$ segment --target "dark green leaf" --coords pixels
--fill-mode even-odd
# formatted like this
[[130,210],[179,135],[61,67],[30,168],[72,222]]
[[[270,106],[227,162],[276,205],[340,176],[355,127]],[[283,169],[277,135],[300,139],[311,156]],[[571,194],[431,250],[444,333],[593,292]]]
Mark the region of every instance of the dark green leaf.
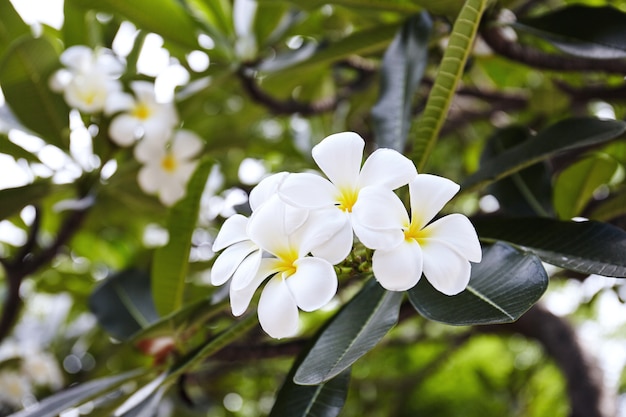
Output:
[[131,1],[123,0],[69,0],[72,5],[85,9],[92,9],[117,14],[126,18],[142,29],[159,34],[164,38],[186,48],[198,49],[196,27],[195,23],[178,1],[172,0],[135,0]]
[[554,206],[556,211],[561,219],[568,220],[581,214],[586,205],[592,200],[594,192],[601,186],[609,183],[619,166],[618,162],[613,158],[605,154],[595,154],[579,161],[568,167],[559,174],[554,186]]
[[[521,170],[492,184],[487,188],[487,192],[497,199],[500,207],[499,213],[518,216],[531,215],[549,215],[553,212],[552,205],[552,185],[546,162],[542,161]],[[481,157],[481,165],[484,165],[503,152],[526,141],[531,137],[530,132],[525,126],[510,126],[498,130],[488,139]]]
[[66,150],[69,143],[69,109],[62,97],[52,92],[49,87],[48,81],[53,71],[59,67],[58,55],[51,43],[45,38],[33,38],[28,34],[13,44],[0,64],[0,81],[7,103],[17,118],[24,126],[40,135],[50,143]]
[[0,20],[0,57],[2,57],[12,42],[21,36],[30,33],[30,29],[28,25],[25,24],[15,9],[10,1],[0,1],[0,16],[2,17]]
[[618,120],[603,120],[592,118],[571,118],[559,122],[540,132],[534,137],[517,146],[507,150],[491,160],[464,181],[462,186],[465,190],[477,187],[493,182],[563,151],[599,144],[613,139],[623,134],[626,129],[626,122]]
[[94,290],[89,299],[89,306],[101,326],[114,337],[120,340],[126,340],[143,328],[147,327],[158,319],[158,315],[151,297],[150,278],[145,272],[136,270],[127,270],[114,275],[106,279]]
[[504,241],[528,251],[535,253],[545,262],[564,268],[583,273],[626,278],[626,231],[611,225],[593,221],[580,222],[562,221],[546,218],[495,218],[472,220],[481,240],[488,241]]
[[189,255],[191,247],[192,234],[196,227],[202,194],[213,163],[213,160],[205,159],[199,164],[188,185],[185,197],[174,205],[169,212],[168,224],[169,240],[166,245],[157,249],[154,254],[152,266],[152,288],[154,300],[157,310],[162,315],[166,315],[179,308],[183,303],[185,281],[187,274]]
[[626,57],[626,14],[616,8],[610,6],[598,7],[591,7],[584,5],[571,5],[536,17],[520,19],[513,26],[519,29],[531,33],[544,39],[563,51],[570,54],[595,59],[613,59]]
[[374,279],[370,279],[361,291],[347,304],[343,307],[320,334],[295,374],[294,379],[295,383],[305,385],[315,385],[327,381],[340,373],[373,348],[396,323],[398,319],[399,307],[404,293],[397,292],[389,292],[383,289]]
[[17,213],[26,206],[31,204],[35,204],[55,190],[63,186],[51,184],[49,180],[39,180],[34,183],[19,187],[4,189],[0,190],[0,220],[5,219]]
[[382,68],[380,97],[371,112],[376,141],[380,146],[394,149],[403,152],[405,145],[412,116],[411,112],[414,94],[419,86],[426,67],[428,55],[428,42],[432,25],[431,17],[426,13],[422,13],[409,19],[403,26],[387,49],[383,57]]
[[58,416],[60,412],[111,391],[129,381],[133,380],[142,375],[145,371],[133,371],[110,377],[103,378],[77,385],[50,396],[28,409],[11,415],[11,417],[54,417]]
[[501,242],[483,249],[483,260],[478,264],[472,265],[471,278],[466,290],[454,296],[447,296],[435,290],[424,277],[408,294],[410,301],[419,313],[429,319],[455,325],[470,325],[503,323],[515,321],[535,303],[546,290],[548,283],[548,276],[538,257],[529,253],[522,253]]
[[[330,1],[326,0],[289,0],[288,2],[296,5],[305,9],[314,9],[327,4],[333,4],[351,8],[362,9],[367,9],[385,11],[394,11],[402,13],[411,14],[420,11],[420,7],[416,5],[410,0],[334,0]],[[262,3],[281,3],[287,0],[258,0]],[[458,2],[461,0],[452,0]]]
[[287,375],[284,383],[279,392],[269,417],[334,417],[338,415],[343,407],[347,396],[350,378],[350,373],[349,369],[344,371],[329,381],[316,385],[298,385],[293,382],[293,372],[294,368],[291,373]]

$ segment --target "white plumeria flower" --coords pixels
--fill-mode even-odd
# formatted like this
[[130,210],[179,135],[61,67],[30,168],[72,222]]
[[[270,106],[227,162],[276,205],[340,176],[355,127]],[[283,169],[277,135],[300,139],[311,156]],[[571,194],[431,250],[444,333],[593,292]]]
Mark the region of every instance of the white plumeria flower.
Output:
[[[353,232],[366,247],[376,249],[396,246],[403,240],[403,235],[396,225],[389,222],[388,208],[401,203],[393,190],[405,185],[417,175],[416,167],[410,160],[395,150],[387,149],[379,149],[372,153],[361,167],[365,142],[358,134],[351,132],[344,132],[329,136],[313,148],[312,157],[329,180],[313,173],[303,173],[291,174],[280,186],[279,193],[282,199],[289,204],[311,210],[325,209],[326,216],[335,218],[333,223],[339,225],[332,239],[313,251],[313,255],[327,257],[333,256],[343,259],[351,252],[353,241]],[[375,204],[377,212],[370,215],[365,214],[357,216],[358,212],[371,212]]]
[[143,140],[135,148],[134,153],[137,160],[144,164],[138,174],[138,182],[143,191],[149,194],[158,194],[160,201],[165,205],[170,206],[184,196],[186,189],[186,184],[196,168],[197,162],[194,158],[201,150],[203,146],[202,140],[193,132],[186,130],[177,130],[171,140],[165,144],[159,141],[153,142]]
[[124,70],[124,65],[110,50],[102,49],[95,51],[85,46],[78,45],[69,48],[61,54],[60,61],[66,67],[55,72],[50,79],[50,87],[53,91],[62,92],[68,105],[85,113],[95,113],[104,110],[106,102],[110,95],[121,90],[121,84],[118,78]]
[[416,285],[423,273],[435,289],[447,295],[454,295],[464,290],[469,282],[471,267],[470,262],[480,262],[482,256],[480,244],[474,227],[466,216],[459,214],[450,214],[428,224],[444,206],[459,190],[459,185],[445,178],[426,174],[421,174],[409,183],[411,210],[411,218],[402,204],[393,206],[393,220],[404,235],[403,241],[395,247],[374,252],[372,266],[375,277],[384,288],[393,291],[401,291],[409,289]]
[[24,376],[17,372],[12,370],[3,370],[0,374],[0,402],[8,405],[16,409],[20,409],[24,406],[23,401],[32,395],[32,386]]
[[105,110],[107,114],[122,113],[115,116],[109,127],[109,135],[114,142],[121,146],[130,146],[139,138],[149,141],[165,142],[178,122],[178,116],[174,104],[170,102],[163,103],[157,102],[153,83],[145,81],[136,81],[130,84],[135,96],[121,91],[111,95],[107,101]]
[[275,338],[291,337],[297,333],[299,328],[299,309],[310,312],[325,306],[334,296],[337,290],[337,277],[331,262],[321,257],[308,256],[311,250],[329,239],[333,233],[332,219],[315,219],[293,228],[303,218],[297,214],[293,217],[289,212],[294,209],[285,204],[280,198],[273,196],[252,214],[247,226],[247,236],[270,257],[262,257],[257,271],[248,283],[231,284],[230,297],[233,314],[237,316],[244,313],[258,287],[270,276],[269,280],[262,291],[258,306],[258,315],[261,326],[268,335]]

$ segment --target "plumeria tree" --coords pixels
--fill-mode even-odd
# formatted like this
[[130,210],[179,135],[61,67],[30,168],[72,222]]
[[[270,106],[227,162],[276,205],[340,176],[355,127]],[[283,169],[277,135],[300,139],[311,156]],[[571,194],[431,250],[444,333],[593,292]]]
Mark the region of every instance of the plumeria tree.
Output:
[[[626,343],[623,336],[626,265],[626,154],[624,110],[626,63],[626,2],[435,0],[134,0],[64,0],[61,26],[28,24],[9,0],[0,0],[0,285],[0,415],[20,416],[316,416],[411,415],[612,416],[624,411]],[[611,331],[588,330],[610,316]]]

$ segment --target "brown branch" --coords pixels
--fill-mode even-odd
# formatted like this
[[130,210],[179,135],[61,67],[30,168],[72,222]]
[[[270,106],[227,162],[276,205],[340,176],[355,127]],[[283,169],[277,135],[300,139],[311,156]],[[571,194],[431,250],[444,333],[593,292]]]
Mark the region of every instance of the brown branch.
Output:
[[626,60],[616,59],[598,60],[566,55],[561,55],[546,53],[537,49],[521,44],[516,41],[510,40],[503,36],[500,28],[495,26],[486,27],[481,30],[481,35],[490,48],[499,55],[538,69],[562,71],[592,71],[621,74],[622,75],[626,73]]
[[78,229],[84,218],[88,209],[82,209],[71,212],[65,219],[60,227],[55,240],[46,248],[37,253],[33,250],[40,223],[40,212],[36,211],[36,216],[30,231],[26,244],[22,247],[13,261],[2,260],[2,265],[5,270],[8,286],[7,292],[0,319],[0,341],[7,337],[14,326],[23,304],[20,295],[20,288],[24,278],[33,273],[43,266],[49,263],[60,250],[71,238]]

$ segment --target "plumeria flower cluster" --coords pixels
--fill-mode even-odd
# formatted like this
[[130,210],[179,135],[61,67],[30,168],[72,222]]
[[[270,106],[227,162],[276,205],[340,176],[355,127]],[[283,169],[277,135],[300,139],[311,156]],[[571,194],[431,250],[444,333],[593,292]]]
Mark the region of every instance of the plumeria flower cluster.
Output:
[[[239,316],[246,311],[257,289],[266,281],[259,300],[258,309],[259,322],[266,333],[275,338],[290,337],[298,332],[299,310],[313,311],[323,307],[334,297],[339,285],[334,266],[344,261],[354,248],[355,240],[373,252],[372,269],[375,277],[384,288],[391,291],[404,291],[415,286],[423,273],[436,290],[451,296],[464,290],[469,281],[471,262],[480,262],[481,250],[475,229],[466,217],[460,214],[452,214],[431,222],[436,215],[459,190],[459,186],[450,180],[432,175],[418,174],[413,162],[395,150],[378,148],[362,163],[365,142],[357,133],[345,132],[328,136],[312,149],[312,156],[325,176],[312,173],[279,173],[264,179],[250,193],[251,217],[235,214],[226,220],[215,240],[213,250],[222,252],[216,259],[211,272],[212,285],[221,285],[230,281],[230,301],[233,314]],[[410,217],[395,190],[408,185],[410,195]]]
[[119,79],[125,68],[125,63],[110,50],[103,48],[93,50],[85,46],[73,46],[61,53],[60,60],[65,67],[54,73],[49,83],[53,90],[62,93],[69,106],[85,114],[102,114],[110,119],[108,134],[111,141],[121,147],[135,146],[134,157],[143,165],[138,174],[138,183],[145,193],[157,195],[162,203],[168,206],[173,204],[184,196],[187,183],[197,165],[195,159],[201,151],[203,143],[199,137],[190,131],[177,129],[180,121],[173,101],[161,102],[156,97],[154,83],[146,81],[130,81],[130,92],[125,92]]

